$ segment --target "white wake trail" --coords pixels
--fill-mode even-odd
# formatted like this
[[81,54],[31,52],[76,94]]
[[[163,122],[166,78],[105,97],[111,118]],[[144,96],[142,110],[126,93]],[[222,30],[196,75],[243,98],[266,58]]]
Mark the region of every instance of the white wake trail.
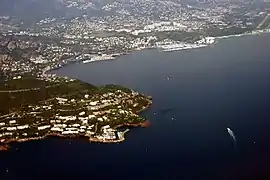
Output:
[[233,131],[229,128],[227,128],[227,130],[229,134],[233,139],[235,143],[237,142],[236,137]]

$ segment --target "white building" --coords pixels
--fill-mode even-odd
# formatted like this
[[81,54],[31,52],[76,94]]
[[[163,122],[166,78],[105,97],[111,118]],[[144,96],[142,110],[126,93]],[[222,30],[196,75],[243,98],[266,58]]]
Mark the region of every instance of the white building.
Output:
[[80,132],[76,131],[63,131],[62,133],[63,135],[72,134],[78,134]]
[[16,120],[13,120],[9,121],[10,124],[12,124],[16,123]]
[[55,98],[57,99],[59,104],[65,104],[68,100],[69,99],[61,98]]
[[57,116],[57,118],[59,118],[61,120],[75,120],[78,118],[75,116]]
[[17,126],[17,129],[21,130],[24,129],[29,128],[29,125],[23,125],[21,126]]
[[89,115],[89,117],[88,115],[89,119],[95,118],[97,116],[93,115]]
[[52,127],[49,125],[46,125],[38,127],[38,130],[42,130]]
[[64,102],[68,101],[68,99],[62,98],[56,98],[56,100],[60,101],[64,101]]
[[85,132],[85,131],[86,130],[82,129],[77,130],[82,133]]
[[52,126],[51,131],[55,131],[62,132],[64,130],[58,127],[53,127]]
[[124,114],[126,112],[124,110],[120,110],[119,113]]
[[10,132],[5,132],[4,135],[14,135]]
[[96,106],[98,102],[99,101],[96,101],[88,103],[92,106]]
[[78,129],[76,128],[66,128],[67,131],[76,131]]
[[96,120],[103,122],[103,118],[100,117]]
[[78,119],[82,121],[84,120],[88,120],[90,118],[88,117],[79,117]]
[[72,127],[80,127],[80,124],[73,124]]
[[8,132],[9,131],[13,131],[17,129],[16,127],[7,127]]
[[80,112],[79,115],[81,116],[85,115],[85,114],[84,110],[83,112]]
[[102,100],[101,103],[103,104],[109,102],[109,100]]
[[90,131],[86,131],[86,135],[92,135],[96,133]]
[[68,126],[65,124],[54,124],[54,127],[59,128],[64,128]]

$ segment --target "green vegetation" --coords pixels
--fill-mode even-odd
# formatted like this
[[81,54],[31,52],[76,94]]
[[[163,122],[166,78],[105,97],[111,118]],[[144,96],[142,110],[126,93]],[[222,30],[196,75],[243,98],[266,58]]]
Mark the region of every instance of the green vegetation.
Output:
[[131,93],[131,90],[127,88],[117,85],[111,84],[106,85],[102,86],[97,90],[102,93],[107,92],[113,92],[119,90],[120,90],[127,93]]
[[0,106],[0,115],[2,115],[19,110],[23,105],[39,104],[40,101],[47,101],[52,98],[59,97],[71,96],[75,97],[85,92],[94,92],[97,88],[91,85],[76,80],[76,81],[66,83],[62,82],[49,82],[31,77],[28,77],[17,80],[13,80],[3,81],[0,84],[0,102],[7,102],[4,104],[2,103]]
[[[28,76],[10,80],[2,81],[0,87],[5,87],[0,93],[0,101],[5,103],[0,104],[0,138],[7,140],[12,138],[21,139],[36,137],[42,137],[50,133],[56,133],[61,134],[61,132],[69,133],[69,135],[90,136],[103,135],[103,127],[108,126],[114,128],[124,124],[139,124],[145,121],[136,114],[151,103],[151,99],[124,87],[113,85],[108,85],[97,87],[77,80],[73,80],[65,78],[58,78],[53,81],[47,81]],[[104,137],[114,139],[113,132],[109,135],[104,134]],[[55,131],[53,127],[57,129]]]
[[142,33],[137,36],[141,38],[144,37],[151,36],[155,36],[157,37],[159,41],[161,41],[165,39],[170,39],[176,41],[186,42],[190,42],[190,43],[194,42],[198,40],[200,40],[201,34],[199,32],[195,32],[177,31],[163,31],[165,32],[160,32]]
[[260,23],[258,28],[261,29],[265,29],[270,27],[270,14],[269,14],[265,17],[266,18],[262,20],[264,21],[261,22],[261,25]]
[[233,27],[224,29],[215,28],[211,28],[206,31],[206,34],[213,37],[223,36],[234,35],[241,34],[245,33],[250,32],[254,29],[252,28],[246,28],[236,27]]

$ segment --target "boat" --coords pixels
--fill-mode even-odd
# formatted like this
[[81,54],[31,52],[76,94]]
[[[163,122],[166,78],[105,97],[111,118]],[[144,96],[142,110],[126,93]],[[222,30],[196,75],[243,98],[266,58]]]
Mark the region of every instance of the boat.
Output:
[[229,134],[233,139],[236,143],[236,138],[233,132],[230,128],[227,128],[227,130]]

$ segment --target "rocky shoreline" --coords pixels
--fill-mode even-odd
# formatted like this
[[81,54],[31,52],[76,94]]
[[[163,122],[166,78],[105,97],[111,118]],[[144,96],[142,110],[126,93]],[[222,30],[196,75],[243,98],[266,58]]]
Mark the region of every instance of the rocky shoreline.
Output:
[[[88,138],[89,142],[104,143],[119,143],[125,140],[124,134],[126,133],[124,131],[123,136],[122,136],[118,139],[100,139],[96,137],[91,137],[79,135],[63,135],[59,133],[49,133],[43,136],[37,137],[25,138],[19,139],[11,138],[13,139],[8,139],[3,142],[0,142],[0,152],[9,150],[10,146],[8,145],[11,143],[18,143],[36,140],[40,140],[45,139],[49,137],[68,138],[72,139],[75,138]],[[122,127],[148,127],[150,124],[150,122],[146,120],[147,121],[145,121],[138,123],[128,123],[120,124],[114,127],[113,129],[116,129]],[[147,106],[136,112],[138,114],[151,106],[152,103],[149,99],[149,102]]]
[[[125,137],[123,136],[119,139],[99,139],[95,137],[90,137],[78,135],[74,135],[68,136],[57,133],[52,133],[39,137],[35,137],[20,139],[9,139],[2,145],[0,145],[0,152],[2,151],[6,151],[10,148],[8,144],[16,142],[17,143],[25,142],[29,141],[46,139],[46,138],[50,137],[67,138],[71,139],[76,138],[88,138],[89,142],[106,143],[117,143],[121,142],[125,140]],[[126,123],[117,126],[114,128],[119,128],[124,126],[129,127],[148,127],[150,123],[147,121],[136,124]]]

